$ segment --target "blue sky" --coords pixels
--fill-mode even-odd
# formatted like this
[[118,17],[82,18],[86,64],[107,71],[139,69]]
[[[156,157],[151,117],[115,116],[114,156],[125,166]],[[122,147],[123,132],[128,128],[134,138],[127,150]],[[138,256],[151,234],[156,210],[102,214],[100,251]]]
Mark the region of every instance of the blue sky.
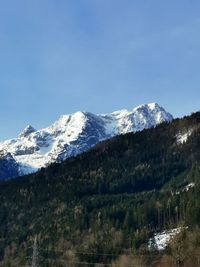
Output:
[[150,0],[37,0],[31,1],[23,0],[1,1],[0,16],[0,135],[1,140],[14,137],[29,123],[37,128],[45,127],[59,117],[59,115],[80,110],[90,111],[96,113],[104,113],[123,108],[131,109],[139,104],[149,102],[157,102],[163,106],[175,116],[182,116],[200,109],[200,0],[187,0]]

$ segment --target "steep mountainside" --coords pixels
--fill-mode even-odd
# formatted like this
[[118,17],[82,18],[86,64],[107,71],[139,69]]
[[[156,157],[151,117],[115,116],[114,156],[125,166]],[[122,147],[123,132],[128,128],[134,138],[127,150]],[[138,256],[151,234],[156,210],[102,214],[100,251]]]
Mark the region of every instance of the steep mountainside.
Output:
[[[152,104],[142,105],[132,110],[133,111],[123,110],[117,111],[110,114],[97,115],[87,112],[77,112],[73,114],[61,116],[57,121],[47,128],[40,130],[36,130],[30,125],[25,128],[20,134],[18,138],[10,140],[0,143],[0,150],[4,154],[10,154],[16,162],[19,170],[18,175],[22,175],[36,171],[41,168],[49,165],[55,162],[60,162],[69,157],[77,155],[84,151],[86,151],[99,142],[110,138],[116,135],[139,131],[148,128],[154,127],[158,124],[163,122],[172,120],[172,116],[156,103],[150,103]],[[16,174],[14,171],[12,173],[8,171],[7,177],[3,176],[0,179],[6,178],[10,178]]]
[[3,153],[3,151],[1,151],[0,154],[0,174],[1,180],[7,179],[9,177],[15,177],[19,175],[20,171],[19,167],[12,155],[9,153]]
[[200,225],[200,113],[196,113],[188,117],[174,120],[170,123],[163,123],[154,128],[118,136],[98,144],[88,152],[68,159],[60,164],[56,163],[36,173],[0,183],[0,257],[3,266],[16,266],[16,261],[21,266],[27,266],[27,259],[30,255],[30,247],[37,236],[41,257],[41,266],[64,266],[68,265],[79,266],[77,262],[86,262],[92,266],[96,266],[94,262],[103,262],[107,264],[119,254],[140,249],[143,253],[147,242],[155,231],[160,231],[186,226],[190,229]]

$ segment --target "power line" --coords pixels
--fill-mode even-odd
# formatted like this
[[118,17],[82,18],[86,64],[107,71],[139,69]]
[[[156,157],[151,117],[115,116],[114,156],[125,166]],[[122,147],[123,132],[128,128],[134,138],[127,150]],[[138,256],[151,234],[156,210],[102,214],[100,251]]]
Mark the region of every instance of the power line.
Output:
[[[112,267],[113,265],[114,264],[116,264],[114,265],[120,267],[120,265],[118,263],[113,263],[113,264],[111,263],[95,262],[87,262],[75,261],[59,260],[55,261],[58,262],[62,262],[66,264],[75,264],[87,266],[92,266],[99,265],[108,266]],[[140,265],[126,265],[126,267],[138,267],[142,265]],[[46,263],[48,261],[47,259]],[[164,263],[164,261],[161,262]]]
[[[105,256],[117,256],[122,255],[118,253],[118,254],[105,253],[89,252],[85,251],[81,251],[65,250],[48,250],[42,249],[43,252],[66,252],[64,253],[69,252],[73,252],[75,254],[81,254],[90,255]],[[126,252],[122,252],[122,251],[119,253],[125,253],[125,255],[130,256],[134,255],[129,253],[128,255]]]

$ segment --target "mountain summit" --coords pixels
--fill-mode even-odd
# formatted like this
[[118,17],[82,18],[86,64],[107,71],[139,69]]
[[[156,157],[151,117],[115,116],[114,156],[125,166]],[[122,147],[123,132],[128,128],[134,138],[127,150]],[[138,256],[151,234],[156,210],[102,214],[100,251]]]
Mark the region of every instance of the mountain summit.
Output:
[[11,155],[18,165],[18,173],[12,176],[22,175],[37,171],[39,169],[55,162],[60,162],[69,157],[74,156],[83,152],[86,151],[99,142],[120,134],[127,134],[125,133],[140,131],[144,129],[154,127],[159,124],[166,121],[168,122],[173,119],[172,115],[167,112],[156,103],[151,103],[138,106],[130,111],[124,109],[108,114],[100,114],[96,115],[89,112],[78,112],[71,114],[63,115],[49,127],[39,130],[35,130],[31,125],[27,126],[16,139],[8,140],[0,143],[0,152],[2,152],[5,159],[5,154]]
[[36,131],[31,125],[29,125],[20,133],[19,137],[24,138],[22,137],[26,137],[30,134]]

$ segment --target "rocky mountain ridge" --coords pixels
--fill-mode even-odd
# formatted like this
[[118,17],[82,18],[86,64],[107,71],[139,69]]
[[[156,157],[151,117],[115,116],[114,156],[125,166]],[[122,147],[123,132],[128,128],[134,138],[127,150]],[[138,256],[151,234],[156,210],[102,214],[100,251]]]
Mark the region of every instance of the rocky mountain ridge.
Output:
[[[0,143],[0,152],[4,155],[10,155],[15,164],[15,172],[9,172],[8,178],[20,175],[24,175],[29,173],[34,172],[55,162],[60,162],[69,157],[74,156],[88,150],[89,149],[99,142],[110,138],[117,135],[140,131],[144,129],[153,127],[165,121],[171,121],[173,117],[156,103],[152,103],[139,106],[130,111],[124,109],[108,114],[100,114],[96,115],[89,112],[78,112],[71,114],[63,115],[49,127],[39,130],[34,129],[30,124],[21,132],[17,138],[5,141]],[[6,175],[5,173],[0,179],[5,179]],[[2,158],[0,154],[0,161]]]

